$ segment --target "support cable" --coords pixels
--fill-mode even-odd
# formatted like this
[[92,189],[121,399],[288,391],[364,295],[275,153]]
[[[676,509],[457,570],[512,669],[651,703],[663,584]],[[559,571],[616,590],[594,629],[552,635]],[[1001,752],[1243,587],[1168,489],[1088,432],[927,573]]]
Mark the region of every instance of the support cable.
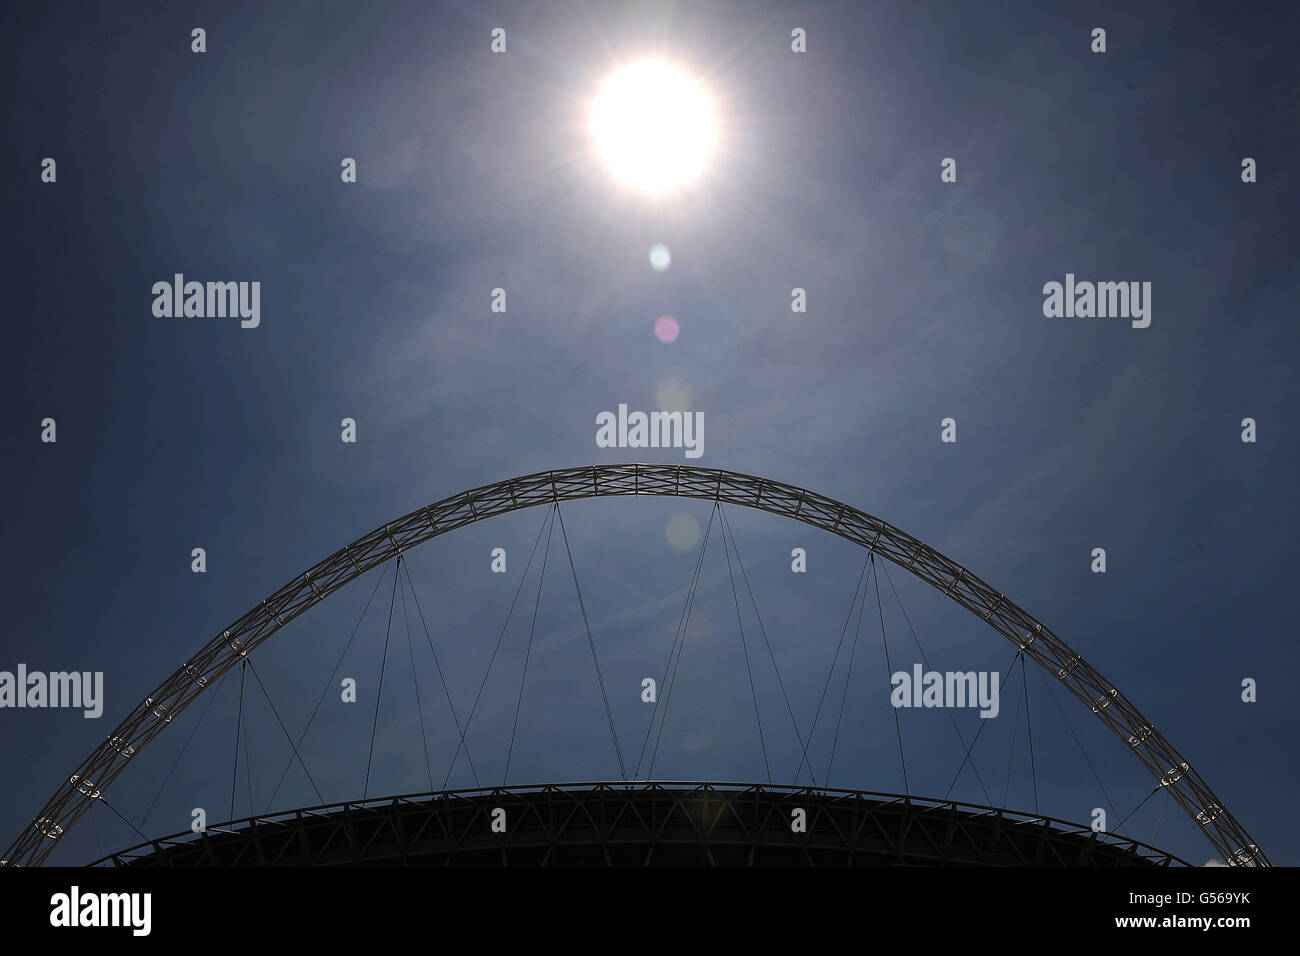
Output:
[[751,665],[744,634],[743,623],[730,555],[730,548],[727,541],[725,520],[721,526],[722,537],[738,624],[739,633],[747,671],[758,731],[768,782],[772,783],[771,769],[763,731]]
[[1031,706],[1028,692],[1026,663],[1022,653],[1021,663],[1022,673],[1022,691],[1024,699],[1029,751],[1031,767],[1031,778],[1033,782],[1034,809],[1036,814],[1039,813],[1038,791],[1036,773],[1036,764],[1033,744]]
[[1152,840],[1152,844],[1155,845],[1158,838],[1160,828],[1163,818],[1166,807],[1167,808],[1169,796],[1169,788],[1165,788],[1165,796],[1156,822],[1155,831]]
[[614,719],[602,675],[584,603],[582,597],[575,566],[568,540],[561,509],[557,500],[555,508],[559,520],[582,616],[611,736],[614,746],[621,778],[626,780],[627,776],[624,762],[617,736]]
[[381,661],[381,671],[378,684],[374,714],[363,793],[363,801],[368,797],[368,784],[372,766],[374,745],[377,729],[377,724],[382,694],[383,683],[386,669],[386,662],[391,633],[391,626],[398,582],[400,578],[400,567],[402,555],[398,554],[392,594],[390,600],[390,611],[388,617],[383,654]]
[[824,783],[829,786],[831,771],[839,737],[847,696],[861,625],[862,618],[865,607],[865,592],[862,599],[858,606],[859,611],[850,655],[846,671],[840,706]]
[[[1008,805],[1010,783],[1012,776],[1015,748],[1021,711],[1024,704],[1024,694],[1017,703],[1016,720],[1013,724],[1013,732],[1008,757],[1008,764],[1006,780],[1002,802],[1003,808]],[[1023,652],[1017,654],[1016,660],[1023,664]]]
[[198,719],[177,756],[150,803],[140,824],[142,828],[147,821],[156,803],[179,763],[207,713],[220,691],[222,685],[230,672],[228,671],[223,674],[203,708]]
[[450,711],[460,739],[460,746],[464,747],[469,765],[475,782],[475,787],[479,786],[476,768],[469,751],[465,736],[467,725],[463,730],[454,706],[440,661],[432,642],[431,635],[415,590],[411,576],[408,559],[405,568],[407,582],[431,652]]
[[542,533],[546,530],[551,514],[548,510],[543,518],[523,575],[520,580],[504,623],[467,718],[460,742],[449,766],[441,788],[445,790],[461,750],[465,750],[468,760],[469,754],[467,739],[468,731],[480,700],[493,664],[499,651],[512,616],[541,540]]
[[[820,696],[809,733],[808,742],[810,747],[827,693],[829,689],[847,631],[848,624],[852,619],[852,613],[865,579],[869,563],[869,556],[864,562],[859,578],[856,584],[837,647]],[[804,766],[808,767],[813,786],[818,786],[811,760],[806,750],[794,777],[794,783],[797,785]]]
[[[246,779],[249,801],[249,813],[250,819],[256,812],[253,801],[253,785],[251,777],[251,761],[249,753],[248,738],[248,727],[250,720],[243,721],[243,739]],[[249,661],[245,659],[245,666]]]
[[503,778],[503,787],[507,785],[509,771],[522,703],[523,695],[539,609],[552,534],[554,525],[554,515],[557,506],[553,506],[550,525],[548,532],[543,562],[539,575],[538,588],[522,672],[512,731]]
[[759,611],[753,591],[748,580],[746,571],[730,521],[724,508],[720,506],[719,510],[723,528],[730,537],[748,594],[768,652],[796,737],[805,759],[807,758],[807,744],[800,733],[792,706],[778,667],[771,642],[767,636],[763,620]]
[[145,844],[151,841],[111,804],[106,797],[101,794],[97,801],[102,803],[138,835]]
[[419,720],[422,738],[422,742],[430,793],[434,789],[426,728],[423,716],[422,703],[419,686],[417,669],[414,656],[413,647],[409,623],[409,616],[405,596],[405,589],[403,589],[403,615],[408,643],[408,653],[410,661],[417,706],[417,715]]
[[[691,581],[660,686],[663,690],[664,711],[659,720],[659,726],[647,773],[648,778],[652,776],[667,716],[672,693],[685,644],[686,633],[689,626],[690,614],[698,588],[703,561],[711,535],[711,528],[718,511],[718,505],[715,501],[701,546]],[[642,748],[642,757],[655,726],[654,722],[659,709],[657,694],[655,704]],[[634,775],[639,777],[640,757]],[[674,651],[677,655],[674,664]]]
[[1122,820],[1117,828],[1121,827],[1157,792],[1164,788],[1163,784],[1157,783],[1156,787]]
[[[930,666],[925,652],[904,605],[895,587],[886,563],[879,566],[884,572],[887,581],[912,635],[921,657],[924,667],[929,670]],[[957,736],[962,747],[966,748],[966,742],[953,713],[953,708],[945,706],[944,710]],[[992,800],[976,764],[972,759],[970,764],[985,798],[985,805],[992,805]]]
[[[261,680],[260,676],[251,658],[246,658],[246,663],[251,669],[257,682],[275,717],[279,726],[289,743],[293,751],[293,755],[298,761],[309,781],[318,799],[321,803],[325,802],[324,798],[307,768],[301,755],[278,712],[269,693]],[[271,807],[268,803],[268,812]]]
[[237,777],[240,739],[240,731],[243,719],[243,706],[245,674],[247,659],[245,657],[240,670],[240,693],[238,705],[233,764],[229,819],[234,819],[234,806]]
[[[886,662],[887,680],[892,690],[892,669],[883,615],[883,608],[880,599],[878,576],[875,572],[875,554],[873,550],[870,555],[874,581]],[[899,708],[893,707],[894,714],[905,792],[910,793],[901,729],[901,721],[899,715]]]
[[[981,719],[979,727],[964,755],[963,759],[943,799],[948,799],[960,776],[966,764],[970,760],[973,749],[988,722]],[[999,700],[1002,691],[1014,668],[1015,662],[1022,652],[1018,649],[1013,659],[1009,664],[1004,677],[999,686]]]
[[[304,741],[316,716],[333,685],[333,681],[355,638],[381,583],[386,575],[388,569],[386,564],[377,580],[370,596],[337,662],[326,681],[321,694],[294,748],[295,754]],[[268,803],[268,807],[272,806],[277,795],[295,759],[292,755],[286,763],[280,779]]]
[[[1056,706],[1073,738],[1101,791],[1114,817],[1119,817],[1117,808],[1082,744],[1078,736],[1068,719],[1064,710],[1040,668],[1038,675],[1053,702]],[[1115,831],[1121,832],[1118,826]]]

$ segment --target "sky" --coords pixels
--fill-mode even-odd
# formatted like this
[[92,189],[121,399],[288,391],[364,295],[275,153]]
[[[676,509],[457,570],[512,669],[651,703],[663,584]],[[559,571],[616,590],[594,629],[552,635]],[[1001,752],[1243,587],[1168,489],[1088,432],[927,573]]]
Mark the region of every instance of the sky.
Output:
[[[1300,863],[1294,676],[1300,668],[1289,616],[1297,553],[1295,176],[1298,12],[1292,4],[936,3],[653,3],[47,4],[1,10],[5,317],[0,444],[6,493],[0,670],[103,672],[104,716],[92,722],[75,709],[0,709],[0,843],[7,845],[118,720],[213,636],[306,568],[386,521],[478,485],[553,468],[632,461],[679,463],[770,477],[836,498],[904,529],[1006,593],[1116,684],[1192,763],[1276,865]],[[196,806],[218,823],[232,815],[441,788],[459,738],[447,699],[462,718],[485,688],[449,787],[620,779],[582,616],[584,607],[623,753],[638,751],[651,719],[641,680],[662,678],[712,512],[709,502],[663,499],[575,501],[561,507],[583,605],[557,528],[543,562],[547,508],[526,509],[439,537],[407,555],[400,590],[375,570],[287,626],[252,656],[275,711],[247,673],[241,721],[237,670],[199,699],[119,776],[100,807],[69,832],[49,862],[79,865],[150,837],[188,830]],[[835,786],[886,792],[910,792],[1041,812],[1087,825],[1098,806],[1127,833],[1202,865],[1216,852],[1117,739],[982,622],[896,566],[857,592],[865,551],[787,518],[725,507],[755,598],[733,593],[718,525],[712,524],[654,777],[808,784],[781,685],[813,755],[818,781]],[[655,198],[618,183],[592,146],[589,104],[615,69],[650,57],[673,62],[707,89],[718,122],[716,147],[695,183]],[[944,713],[891,708],[882,629],[896,671],[924,658],[941,671],[991,671],[1008,678],[1000,709],[953,787],[964,749]],[[701,412],[704,450],[597,447],[596,416],[619,407]],[[260,319],[155,316],[153,286],[179,272],[191,280],[260,282]],[[1044,284],[1076,280],[1150,283],[1150,322],[1044,315]],[[280,773],[319,699],[300,768]],[[952,716],[968,743],[982,719],[966,709]],[[664,314],[680,329],[669,343],[654,334]],[[353,676],[359,700],[345,704],[337,685]],[[655,244],[671,250],[666,270],[650,265]]]

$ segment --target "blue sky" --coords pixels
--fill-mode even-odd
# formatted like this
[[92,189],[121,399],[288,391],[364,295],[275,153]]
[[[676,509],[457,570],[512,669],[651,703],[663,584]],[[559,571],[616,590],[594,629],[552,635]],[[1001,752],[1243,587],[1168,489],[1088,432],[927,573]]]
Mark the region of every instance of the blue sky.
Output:
[[[1297,863],[1295,653],[1287,592],[1296,572],[1297,272],[1294,265],[1297,11],[1287,5],[1149,4],[641,4],[314,4],[5,8],[5,314],[3,465],[8,491],[0,668],[104,671],[107,712],[93,723],[74,711],[0,711],[0,816],[11,838],[124,713],[213,635],[306,567],[387,520],[462,490],[515,475],[594,462],[685,460],[680,449],[597,449],[595,416],[620,404],[650,411],[668,388],[706,416],[704,455],[689,463],[771,477],[836,497],[909,531],[1010,595],[1118,685],[1189,759],[1276,863]],[[664,528],[679,513],[708,524],[708,504],[667,500],[575,502],[563,510],[623,749],[646,733],[640,678],[662,673],[696,553],[674,549]],[[698,186],[658,205],[618,188],[591,153],[584,108],[615,65],[653,54],[707,79],[721,124],[719,147]],[[801,728],[810,723],[863,563],[862,551],[798,523],[728,509]],[[765,780],[724,556],[711,538],[657,777]],[[558,531],[548,562],[510,782],[618,776]],[[410,570],[458,711],[468,709],[545,514],[534,508],[439,538],[410,555]],[[254,657],[290,730],[304,724],[375,583],[371,574],[288,627]],[[303,753],[327,801],[359,797],[386,623],[373,606],[343,667],[366,691],[356,706],[328,697]],[[831,783],[896,792],[902,784],[872,592]],[[220,692],[143,828],[151,835],[187,829],[193,806],[228,817],[238,674]],[[1014,649],[965,611],[893,568],[906,616],[936,667],[1005,671]],[[428,788],[404,629],[394,624],[370,793]],[[1041,810],[1084,823],[1105,800],[1037,674],[1029,673]],[[469,739],[484,783],[500,783],[537,583],[529,576]],[[179,272],[195,280],[260,280],[262,322],[153,316],[151,286]],[[1152,282],[1152,323],[1043,317],[1042,285],[1077,278]],[[1058,686],[1056,693],[1122,817],[1154,786],[1137,761]],[[942,714],[901,712],[912,791],[942,797],[962,752]],[[1022,723],[1013,749],[1015,695],[975,755],[991,796],[1023,810],[1034,804]],[[206,701],[200,700],[117,781],[108,799],[137,825]],[[262,812],[289,750],[259,692],[247,688],[254,806]],[[417,621],[411,624],[433,775],[439,783],[456,741]],[[1213,852],[1159,793],[1129,821],[1134,834],[1202,864]],[[764,652],[754,674],[776,780],[792,775],[797,747]],[[81,863],[139,839],[109,813],[80,822],[51,862]],[[883,579],[885,630],[909,667],[911,632]],[[274,808],[317,802],[295,769]],[[681,323],[675,343],[657,341],[652,322],[668,312]],[[673,265],[655,272],[646,254],[662,241]],[[790,573],[792,547],[809,550],[808,574]],[[491,548],[507,548],[508,573],[489,573]],[[358,183],[339,182],[343,156],[358,160]],[[1089,52],[1092,27],[1107,28],[1108,52]],[[987,802],[965,774],[953,796]],[[1089,572],[1092,548],[1107,549],[1107,574]],[[1240,702],[1242,678],[1259,681],[1258,703]],[[808,53],[790,52],[792,27],[807,29]],[[192,547],[207,549],[208,572],[190,573]],[[957,158],[958,182],[940,183],[942,158]],[[190,53],[192,27],[207,29],[207,53]],[[1244,156],[1258,160],[1259,182],[1240,182]],[[57,184],[39,181],[43,157],[57,159]],[[57,419],[58,443],[40,442],[42,418]],[[791,313],[791,288],[807,289],[808,312]],[[957,419],[958,442],[941,443],[939,421]],[[357,420],[358,442],[340,442],[341,418]],[[507,53],[488,51],[495,26],[507,29]],[[1258,421],[1258,443],[1239,440],[1245,416]],[[489,311],[494,287],[507,289],[508,312]],[[242,768],[235,814],[249,808]],[[979,719],[957,714],[968,740]]]

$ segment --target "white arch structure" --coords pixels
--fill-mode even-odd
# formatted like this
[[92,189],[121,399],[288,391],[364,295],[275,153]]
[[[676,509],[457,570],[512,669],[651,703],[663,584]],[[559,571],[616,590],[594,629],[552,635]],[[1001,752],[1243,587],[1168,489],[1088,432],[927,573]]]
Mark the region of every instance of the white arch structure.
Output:
[[65,833],[147,744],[219,677],[293,619],[367,571],[428,540],[474,522],[524,508],[591,497],[647,495],[706,499],[768,511],[837,534],[910,572],[980,618],[1058,680],[1119,738],[1198,826],[1208,841],[1229,865],[1269,866],[1267,858],[1190,764],[1135,706],[1047,627],[968,570],[896,527],[841,502],[789,484],[728,471],[669,464],[609,464],[548,471],[494,483],[449,497],[386,524],[355,541],[291,580],[219,633],[141,702],[65,781],[0,859],[4,865],[40,865]]

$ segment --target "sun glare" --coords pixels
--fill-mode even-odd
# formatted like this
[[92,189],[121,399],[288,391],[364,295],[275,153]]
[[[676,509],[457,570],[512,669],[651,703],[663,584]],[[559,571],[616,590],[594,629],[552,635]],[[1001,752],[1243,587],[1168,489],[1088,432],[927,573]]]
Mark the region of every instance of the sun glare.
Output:
[[622,68],[605,83],[592,106],[591,127],[597,150],[620,183],[653,194],[690,184],[704,168],[717,136],[712,106],[703,89],[681,70],[660,61],[649,61]]

